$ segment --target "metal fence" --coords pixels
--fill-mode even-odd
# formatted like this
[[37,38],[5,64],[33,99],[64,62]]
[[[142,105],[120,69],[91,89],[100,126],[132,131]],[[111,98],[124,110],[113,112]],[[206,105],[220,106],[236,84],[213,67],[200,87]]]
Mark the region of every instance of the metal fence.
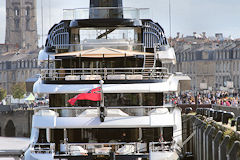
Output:
[[193,131],[197,132],[196,133],[194,137],[194,145],[195,159],[198,160],[240,160],[240,143],[239,141],[235,141],[231,142],[230,140],[230,136],[226,135],[221,131],[216,130],[216,128],[211,125],[208,125],[203,121],[195,117],[194,120],[193,127]]

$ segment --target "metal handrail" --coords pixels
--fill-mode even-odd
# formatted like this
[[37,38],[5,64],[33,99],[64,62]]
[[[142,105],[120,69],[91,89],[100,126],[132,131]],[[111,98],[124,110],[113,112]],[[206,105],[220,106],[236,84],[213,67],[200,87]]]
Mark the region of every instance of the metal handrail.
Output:
[[[167,105],[169,106],[106,106],[107,109],[150,109],[165,108],[173,108],[176,106],[172,105]],[[37,111],[40,110],[65,110],[63,109],[67,110],[66,109],[72,110],[83,109],[81,110],[90,109],[97,109],[100,107],[79,107],[73,106],[75,107],[37,107],[33,109]]]
[[[45,80],[56,80],[60,79],[62,80],[66,80],[66,76],[100,76],[98,78],[106,80],[107,79],[111,79],[107,76],[119,75],[117,76],[121,75],[121,79],[127,79],[127,76],[132,75],[139,76],[141,77],[137,79],[149,78],[147,79],[161,79],[168,78],[170,75],[167,68],[161,67],[155,67],[151,68],[68,68],[48,69],[42,69],[41,74],[41,78]],[[80,81],[80,77],[79,78]]]
[[[31,151],[33,153],[54,153],[55,151],[55,144],[53,143],[34,143],[36,144],[32,144]],[[45,147],[48,146],[50,147]]]
[[[118,113],[122,115],[120,116],[131,116],[135,117],[140,116],[149,116],[153,113],[154,115],[156,110],[162,108],[168,108],[170,113],[171,111],[175,106],[166,106],[168,107],[160,106],[117,106],[115,107],[106,107],[106,111],[110,111],[109,113],[111,116],[111,110],[117,110],[122,111]],[[99,107],[48,107],[37,107],[39,108],[34,108],[34,112],[36,113],[39,111],[44,111],[51,110],[59,114],[56,114],[56,116],[61,117],[77,117],[81,116],[81,114],[87,110],[96,110],[98,111]],[[93,116],[98,113],[98,112],[93,112]],[[69,112],[64,112],[67,111]]]
[[120,10],[123,14],[123,18],[129,19],[144,19],[149,16],[148,15],[149,13],[147,12],[147,15],[142,14],[140,13],[144,12],[146,14],[146,11],[150,11],[149,10],[149,8],[142,8],[124,7],[92,7],[88,8],[83,8],[67,9],[63,9],[63,19],[67,20],[78,19],[88,19],[91,14],[91,12],[94,12],[105,11],[105,14],[106,16],[112,13],[108,11],[118,11]]
[[106,47],[114,49],[120,49],[132,51],[136,51],[140,52],[144,51],[144,44],[142,43],[133,43],[130,41],[112,41],[108,42],[104,42],[94,43],[89,42],[85,43],[79,43],[73,44],[65,43],[67,44],[61,43],[57,44],[52,44],[52,46],[56,48],[63,47],[69,48],[69,51],[83,51],[87,49],[93,49],[101,47]]
[[163,141],[161,142],[150,142],[150,147],[149,147],[152,152],[166,151],[170,151],[174,150],[174,141]]
[[[66,153],[64,154],[72,154],[72,152],[80,152],[78,153],[82,154],[79,150],[75,150],[71,149],[71,146],[77,146],[81,147],[85,150],[86,154],[89,152],[93,153],[97,155],[109,154],[111,152],[118,152],[118,148],[119,149],[124,146],[133,146],[134,148],[134,150],[130,152],[121,153],[117,153],[120,154],[124,155],[133,154],[137,154],[142,151],[141,148],[139,150],[138,145],[141,142],[128,142],[130,143],[124,142],[117,142],[115,143],[64,143],[66,148]],[[97,149],[104,149],[105,151],[106,152],[96,151],[96,149]]]

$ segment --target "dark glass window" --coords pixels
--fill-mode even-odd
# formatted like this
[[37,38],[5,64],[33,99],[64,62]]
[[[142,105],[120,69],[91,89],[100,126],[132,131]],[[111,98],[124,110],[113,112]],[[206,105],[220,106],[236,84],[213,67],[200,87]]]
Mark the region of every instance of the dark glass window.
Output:
[[[163,94],[161,93],[121,93],[115,94],[104,94],[104,105],[107,106],[115,107],[120,106],[162,106],[163,104]],[[81,100],[76,102],[75,106],[80,106],[87,107],[89,106],[93,107],[100,106],[100,103],[98,102],[91,101],[85,100]],[[66,98],[67,100],[75,96],[75,94],[71,94]],[[69,106],[70,106],[70,104],[66,104]],[[64,104],[61,106],[65,106]]]

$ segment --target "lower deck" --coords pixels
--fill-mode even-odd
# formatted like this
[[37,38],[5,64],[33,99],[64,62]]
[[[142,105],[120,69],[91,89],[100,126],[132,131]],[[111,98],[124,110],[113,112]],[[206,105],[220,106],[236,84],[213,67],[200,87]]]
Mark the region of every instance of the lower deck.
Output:
[[127,142],[117,143],[69,143],[61,144],[61,152],[54,152],[53,147],[54,149],[54,143],[38,143],[33,146],[31,153],[34,157],[46,156],[46,155],[54,157],[54,159],[76,159],[80,160],[85,159],[92,159],[90,160],[99,159],[108,159],[112,160],[119,159],[121,160],[148,159],[152,156],[168,157],[169,158],[178,155],[178,151],[176,148],[174,141],[168,142],[164,141],[160,142],[151,142],[147,143],[135,142],[125,143]]

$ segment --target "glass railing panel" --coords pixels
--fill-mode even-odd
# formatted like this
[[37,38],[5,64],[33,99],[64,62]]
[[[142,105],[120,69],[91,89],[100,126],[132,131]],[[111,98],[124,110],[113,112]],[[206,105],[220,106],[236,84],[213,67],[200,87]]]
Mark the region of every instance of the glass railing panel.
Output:
[[[140,43],[129,43],[128,41],[122,40],[124,41],[118,40],[120,41],[112,40],[106,41],[104,42],[99,40],[95,40],[90,42],[85,43],[75,44],[57,44],[53,45],[56,49],[60,49],[64,47],[69,48],[68,52],[72,52],[81,51],[86,52],[91,50],[92,49],[99,49],[104,48],[108,50],[111,49],[117,49],[116,53],[119,49],[120,51],[121,52],[126,51],[124,52],[134,51],[141,52],[145,52],[144,45]],[[56,54],[58,54],[57,52]]]
[[149,9],[147,8],[134,8],[126,7],[122,8],[116,7],[97,7],[95,8],[84,8],[68,9],[64,9],[63,12],[63,18],[64,20],[83,19],[87,19],[92,18],[90,19],[105,18],[110,18],[114,16],[113,14],[117,14],[122,16],[115,16],[115,17],[127,19],[144,19],[148,17],[149,17]]

